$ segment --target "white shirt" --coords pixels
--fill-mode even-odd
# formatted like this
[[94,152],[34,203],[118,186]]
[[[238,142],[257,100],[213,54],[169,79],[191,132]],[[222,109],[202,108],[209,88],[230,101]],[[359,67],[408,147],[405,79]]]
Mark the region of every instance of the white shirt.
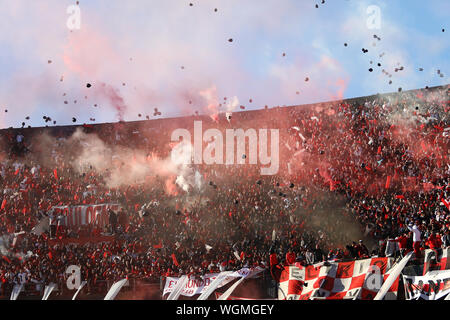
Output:
[[21,284],[25,284],[27,281],[27,273],[23,272],[21,273],[19,273],[18,276],[20,283]]
[[413,232],[413,242],[421,241],[421,233],[417,226],[415,225],[412,227],[408,226],[408,229]]

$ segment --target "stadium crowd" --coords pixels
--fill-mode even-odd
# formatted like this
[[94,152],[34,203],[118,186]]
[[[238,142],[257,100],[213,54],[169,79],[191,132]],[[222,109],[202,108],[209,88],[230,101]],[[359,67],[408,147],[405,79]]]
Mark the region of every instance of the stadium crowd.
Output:
[[[448,140],[449,110],[448,87],[437,93],[423,91],[386,97],[380,96],[363,100],[349,100],[322,105],[267,109],[258,111],[234,113],[231,120],[210,121],[209,126],[220,128],[280,128],[280,170],[276,176],[259,176],[259,167],[252,165],[197,165],[192,168],[200,172],[203,179],[202,188],[167,190],[167,176],[154,176],[147,182],[110,187],[106,182],[109,168],[101,171],[91,166],[82,172],[71,165],[79,150],[64,143],[75,128],[52,130],[53,139],[43,140],[39,133],[50,132],[50,128],[5,130],[2,135],[0,231],[2,257],[0,264],[1,293],[6,296],[14,284],[21,283],[38,291],[52,281],[63,287],[68,276],[65,272],[69,265],[81,265],[83,280],[87,280],[89,290],[95,290],[96,284],[106,280],[118,280],[124,277],[159,281],[160,277],[234,270],[247,266],[271,267],[280,264],[311,264],[323,261],[356,259],[373,256],[401,256],[413,250],[419,260],[424,249],[450,246],[449,181]],[[85,133],[97,135],[107,145],[120,145],[168,156],[171,128],[189,126],[193,118],[183,118],[176,121],[158,122],[156,130],[152,121],[137,124],[121,123],[111,125],[81,126]],[[110,210],[106,226],[93,224],[68,228],[60,217],[53,214],[52,207],[102,203],[118,203],[122,208],[116,212]],[[50,227],[41,233],[35,230],[47,218]],[[80,244],[70,239],[91,239]]]

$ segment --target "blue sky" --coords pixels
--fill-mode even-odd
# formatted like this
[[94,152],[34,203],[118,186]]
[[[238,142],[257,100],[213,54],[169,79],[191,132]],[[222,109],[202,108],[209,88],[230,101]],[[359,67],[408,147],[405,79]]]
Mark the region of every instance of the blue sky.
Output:
[[[63,0],[17,1],[0,0],[0,127],[20,127],[23,120],[30,126],[44,126],[42,115],[50,116],[58,125],[71,124],[72,117],[76,117],[77,123],[110,122],[118,121],[119,117],[126,121],[143,119],[147,115],[153,118],[154,107],[159,109],[164,117],[223,111],[228,107],[218,105],[226,98],[237,97],[240,104],[250,109],[281,105],[295,105],[395,91],[400,87],[404,90],[449,83],[449,26],[450,1],[366,1],[344,0],[311,1],[201,0],[131,1],[79,0],[81,29],[71,31],[67,26],[67,8],[76,2]],[[367,24],[369,16],[366,11],[371,4],[380,8],[380,29],[370,29]],[[381,72],[382,68],[392,75],[391,79]],[[401,65],[405,68],[397,73],[393,70]],[[445,77],[437,75],[438,68]],[[89,81],[93,88],[85,88]],[[362,47],[370,50],[363,54]],[[381,40],[373,39],[375,33]]]

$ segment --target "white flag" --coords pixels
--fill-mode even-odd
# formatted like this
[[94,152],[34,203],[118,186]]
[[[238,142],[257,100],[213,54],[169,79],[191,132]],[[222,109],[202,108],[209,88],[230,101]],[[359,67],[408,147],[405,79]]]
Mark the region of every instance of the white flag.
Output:
[[16,284],[13,288],[11,295],[10,300],[17,300],[18,297],[23,288],[23,284]]
[[49,285],[45,287],[44,292],[44,294],[42,300],[48,300],[48,298],[53,290],[58,286],[54,283],[50,283]]
[[[226,279],[226,277],[234,273],[231,271],[224,271],[226,272],[221,272],[217,277],[208,287],[198,298],[197,300],[207,300],[207,299],[218,287],[222,285],[222,284]],[[228,281],[232,280],[233,279],[228,279]]]
[[247,278],[251,278],[265,270],[261,268],[257,268],[257,269],[243,276],[242,277],[242,278],[235,283],[222,295],[216,300],[227,300],[228,298],[237,287],[238,286]]
[[390,288],[402,271],[414,252],[409,252],[402,260],[389,271],[389,275],[388,277],[383,284],[380,289],[376,296],[375,295],[374,300],[382,300]]
[[185,287],[189,280],[188,276],[186,275],[184,275],[180,278],[179,278],[177,283],[175,287],[172,292],[171,292],[167,298],[167,300],[177,300],[180,295],[181,295],[182,291]]
[[128,281],[127,279],[123,279],[113,284],[109,291],[105,297],[104,300],[114,300],[117,295],[123,286],[128,283]]

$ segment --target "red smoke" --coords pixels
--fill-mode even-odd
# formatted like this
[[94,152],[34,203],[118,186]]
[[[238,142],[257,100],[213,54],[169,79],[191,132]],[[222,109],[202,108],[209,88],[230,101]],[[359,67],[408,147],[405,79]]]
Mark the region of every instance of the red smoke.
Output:
[[174,182],[175,176],[172,176],[167,179],[165,183],[165,190],[167,194],[172,196],[176,196],[178,195],[178,191],[177,187]]
[[98,87],[97,88],[97,93],[98,93],[102,96],[106,97],[112,108],[113,107],[116,111],[116,115],[119,120],[122,121],[124,120],[124,115],[127,109],[127,107],[124,100],[120,94],[119,95],[119,90],[115,88],[110,85],[103,83]]

